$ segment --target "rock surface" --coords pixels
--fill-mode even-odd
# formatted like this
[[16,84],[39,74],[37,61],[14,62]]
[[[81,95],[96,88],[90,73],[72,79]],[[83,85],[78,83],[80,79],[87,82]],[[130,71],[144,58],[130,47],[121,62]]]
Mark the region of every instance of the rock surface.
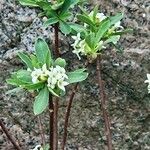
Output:
[[[146,78],[146,73],[150,73],[150,34],[148,26],[149,22],[149,0],[111,0],[113,1],[100,0],[102,1],[92,0],[92,4],[100,4],[100,10],[104,13],[109,15],[121,11],[123,11],[125,15],[122,26],[134,28],[134,32],[130,35],[126,35],[121,39],[120,44],[124,51],[123,53],[116,53],[115,48],[107,49],[103,56],[102,64],[103,78],[105,81],[105,86],[108,99],[108,107],[111,119],[114,150],[150,150],[150,114],[149,110],[150,106],[150,95],[147,94],[147,85],[143,83]],[[0,6],[1,13],[0,16],[1,20],[0,37],[0,82],[1,87],[0,92],[0,117],[2,117],[8,128],[25,150],[31,149],[41,142],[38,127],[38,119],[32,114],[32,104],[33,100],[30,94],[25,91],[20,91],[16,93],[8,93],[7,91],[12,88],[6,84],[5,79],[7,79],[12,71],[17,70],[23,66],[17,58],[17,52],[21,50],[28,51],[34,51],[34,43],[37,36],[43,36],[52,46],[53,36],[53,32],[51,28],[46,28],[42,27],[42,19],[37,18],[39,10],[37,10],[21,6],[17,1],[11,0],[0,0]],[[69,150],[98,150],[105,149],[106,145],[106,140],[104,134],[104,123],[101,110],[99,108],[99,98],[98,85],[95,84],[96,80],[95,63],[88,68],[91,72],[89,78],[81,84],[74,100],[70,119],[67,148]],[[69,38],[60,44],[63,52],[63,56],[67,61],[69,65],[69,68],[81,66],[81,62],[77,60],[76,56],[72,54],[70,50],[65,50],[70,42]],[[63,125],[65,109],[68,96],[67,96],[60,101],[59,116],[59,142],[61,141],[63,130]],[[12,150],[14,149],[0,129],[0,149],[5,150]],[[46,138],[48,139],[48,118],[47,114],[43,114],[47,116],[43,118]],[[61,35],[61,39],[64,39],[63,35]]]

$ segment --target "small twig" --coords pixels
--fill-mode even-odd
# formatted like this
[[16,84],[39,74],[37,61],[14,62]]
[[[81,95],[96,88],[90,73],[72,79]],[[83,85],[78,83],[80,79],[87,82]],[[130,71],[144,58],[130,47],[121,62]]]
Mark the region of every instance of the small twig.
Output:
[[53,109],[54,111],[53,106],[53,102],[51,94],[49,97],[49,118],[50,116],[49,125],[49,131],[50,129],[49,135],[49,139],[50,149],[53,150],[53,113],[54,115]]
[[110,122],[109,115],[108,115],[106,103],[106,96],[104,87],[102,79],[101,71],[100,56],[98,56],[97,59],[97,75],[99,87],[100,97],[101,95],[101,100],[99,102],[100,105],[103,113],[103,116],[105,124],[105,133],[107,141],[108,150],[112,150],[112,141],[111,134],[110,125],[111,127]]
[[73,89],[71,94],[69,100],[66,111],[65,118],[64,129],[64,133],[62,143],[62,150],[64,150],[66,144],[67,136],[67,131],[69,118],[71,110],[72,103],[76,92],[77,90],[77,86],[78,88],[79,83],[75,83],[77,84],[73,87],[75,88]]
[[16,149],[17,150],[22,150],[20,146],[16,143],[13,137],[12,137],[7,129],[3,123],[1,119],[0,120],[0,125],[3,131],[6,135],[7,137]]
[[[76,83],[73,89],[68,102],[66,111],[65,116],[64,129],[64,133],[62,143],[62,150],[64,150],[66,144],[67,136],[67,132],[69,131],[67,131],[69,119],[72,105],[75,94],[76,94],[79,83]],[[90,63],[86,62],[85,67],[86,68],[89,64]]]
[[45,145],[46,143],[44,133],[43,127],[42,123],[41,118],[39,115],[38,118],[40,132],[42,143],[45,147]]

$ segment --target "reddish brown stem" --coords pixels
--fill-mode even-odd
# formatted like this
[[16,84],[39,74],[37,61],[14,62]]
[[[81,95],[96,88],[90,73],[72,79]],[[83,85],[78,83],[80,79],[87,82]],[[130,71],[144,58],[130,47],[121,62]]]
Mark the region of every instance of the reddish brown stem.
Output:
[[0,125],[3,131],[6,135],[7,137],[13,145],[16,150],[22,150],[20,146],[16,143],[14,138],[12,137],[7,129],[3,123],[1,119],[0,120]]
[[55,51],[56,57],[60,57],[59,46],[59,23],[57,23],[54,25],[55,39]]
[[[67,138],[67,132],[69,131],[67,131],[69,119],[71,110],[72,104],[75,94],[76,94],[79,83],[76,83],[76,84],[73,89],[68,102],[66,111],[65,116],[64,128],[64,132],[63,139],[61,144],[62,146],[62,150],[64,150],[66,144]],[[85,64],[85,69],[89,64],[87,61]]]
[[53,150],[53,115],[54,113],[53,102],[51,94],[49,97],[49,115],[50,119],[49,126],[50,131],[49,134],[50,132],[49,137],[50,150]]
[[40,132],[42,144],[45,146],[46,143],[45,140],[44,132],[42,123],[41,118],[42,117],[38,116],[38,119]]
[[70,99],[69,99],[66,111],[65,118],[64,129],[64,133],[62,143],[62,150],[64,150],[66,144],[67,136],[67,131],[69,118],[71,110],[72,103],[76,92],[77,90],[77,86],[78,88],[79,83],[75,83],[77,84],[75,85],[73,90],[70,96]]
[[58,120],[58,109],[59,105],[58,107],[59,103],[58,104],[59,99],[57,98],[55,98],[54,101],[54,116],[53,120],[54,118],[53,127],[53,133],[54,131],[53,138],[54,142],[53,145],[53,149],[56,150],[58,149],[58,126],[57,128],[58,124],[57,126]]
[[[53,135],[53,141],[54,139],[53,143],[54,141],[53,146],[53,150],[57,150],[58,148],[58,118],[57,120],[58,116],[58,112],[59,102],[59,98],[56,98],[54,101],[54,116],[53,120],[54,118],[53,130],[54,134]],[[55,39],[55,51],[56,57],[60,57],[59,46],[59,32],[58,34],[59,30],[59,23],[57,23],[54,25]]]
[[101,67],[100,56],[98,56],[97,61],[97,75],[99,87],[100,97],[101,95],[101,100],[99,101],[103,114],[103,116],[105,124],[105,134],[107,141],[108,150],[112,150],[112,141],[111,134],[110,125],[111,127],[110,122],[110,120],[109,115],[107,111],[106,100],[106,96],[104,87],[102,79],[101,71]]

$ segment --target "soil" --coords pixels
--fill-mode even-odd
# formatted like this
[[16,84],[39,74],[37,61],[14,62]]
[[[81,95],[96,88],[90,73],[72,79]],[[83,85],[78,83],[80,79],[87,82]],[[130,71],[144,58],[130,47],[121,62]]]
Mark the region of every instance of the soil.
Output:
[[[102,56],[103,57],[102,64],[103,79],[105,83],[105,90],[107,94],[108,103],[107,103],[111,121],[111,125],[113,144],[114,150],[150,150],[150,96],[147,90],[147,86],[144,82],[146,79],[146,74],[150,72],[150,36],[149,23],[150,17],[149,13],[150,7],[150,0],[92,0],[88,6],[89,10],[96,4],[100,4],[100,11],[109,15],[114,14],[117,12],[124,12],[125,17],[122,22],[123,27],[130,27],[134,29],[133,34],[129,34],[122,37],[119,43],[120,47],[125,50],[121,53],[117,52],[112,46],[104,52]],[[10,91],[13,87],[6,84],[6,79],[10,76],[11,72],[17,70],[23,66],[17,56],[17,51],[34,51],[34,45],[35,39],[39,36],[45,38],[51,47],[52,49],[53,37],[53,31],[51,27],[47,28],[42,27],[43,20],[37,17],[39,10],[21,6],[16,0],[0,0],[0,17],[1,21],[0,36],[0,105],[0,116],[11,133],[22,147],[23,150],[30,150],[32,149],[41,142],[38,123],[38,118],[33,113],[32,109],[33,99],[31,94],[26,91],[18,89],[15,91]],[[101,109],[99,109],[99,93],[95,68],[95,63],[89,66],[90,73],[89,78],[80,84],[78,91],[73,102],[68,131],[68,138],[66,150],[101,150],[106,149],[106,140],[104,134],[104,121],[102,115]],[[71,44],[71,40],[68,36],[66,39],[63,35],[60,35],[61,43],[61,50],[62,56],[66,59],[69,66],[68,69],[72,69],[84,65],[84,60],[78,61],[76,56],[71,52],[72,50],[69,44]],[[74,85],[68,87],[68,94],[59,101],[59,121],[58,125],[59,129],[59,145],[62,138],[63,132],[64,116],[65,110],[69,96]],[[0,150],[15,150],[1,129],[0,132]],[[48,140],[48,115],[46,111],[42,116],[42,120],[46,139]]]

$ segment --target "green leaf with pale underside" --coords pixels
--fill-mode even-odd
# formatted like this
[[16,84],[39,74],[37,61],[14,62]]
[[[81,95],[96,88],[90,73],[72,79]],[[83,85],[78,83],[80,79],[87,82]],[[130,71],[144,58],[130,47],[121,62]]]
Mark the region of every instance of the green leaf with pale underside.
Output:
[[48,105],[49,97],[49,92],[47,87],[45,86],[46,87],[42,89],[36,97],[34,103],[33,107],[34,113],[35,115],[39,115],[40,114],[45,110]]

